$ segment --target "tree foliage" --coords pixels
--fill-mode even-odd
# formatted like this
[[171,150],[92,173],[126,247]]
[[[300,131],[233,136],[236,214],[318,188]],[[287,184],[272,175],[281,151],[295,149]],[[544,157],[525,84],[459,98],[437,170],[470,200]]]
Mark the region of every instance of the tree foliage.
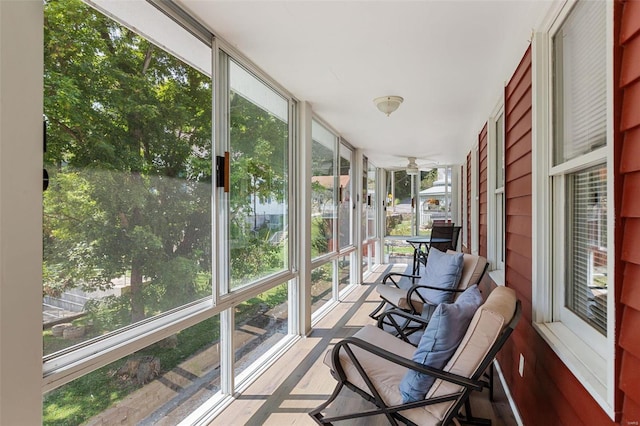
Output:
[[[44,195],[44,294],[57,295],[72,288],[90,291],[111,289],[122,276],[129,277],[130,291],[120,296],[126,303],[105,300],[105,309],[117,305],[121,316],[122,306],[129,306],[132,322],[211,294],[211,286],[201,286],[198,276],[211,274],[212,170],[212,77],[203,74],[132,31],[95,11],[79,0],[45,0],[45,110],[48,141],[45,162],[51,178],[51,185]],[[284,203],[288,194],[288,124],[237,93],[230,91],[231,193],[229,200],[229,236],[240,244],[231,245],[231,275],[237,279],[251,277],[283,265],[283,247],[270,245],[268,232],[257,234],[246,219],[256,214],[253,207],[256,201]],[[94,304],[90,307],[96,312],[104,309]]]
[[[70,288],[81,287],[88,291],[113,287],[113,280],[126,274],[130,276],[130,301],[132,321],[146,317],[143,282],[162,286],[173,295],[169,305],[180,304],[195,298],[195,274],[210,271],[211,219],[211,79],[129,30],[91,9],[78,0],[48,0],[45,4],[45,42],[44,107],[47,124],[47,147],[45,161],[51,176],[51,185],[44,195],[44,293],[56,295]],[[172,265],[187,273],[176,276]]]

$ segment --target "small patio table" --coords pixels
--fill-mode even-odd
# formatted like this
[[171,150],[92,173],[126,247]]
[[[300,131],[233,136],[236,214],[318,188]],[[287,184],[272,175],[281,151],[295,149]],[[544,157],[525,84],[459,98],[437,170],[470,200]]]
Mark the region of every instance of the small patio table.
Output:
[[413,258],[412,275],[416,275],[419,270],[418,255],[420,249],[424,246],[427,253],[430,248],[430,245],[434,243],[438,244],[449,243],[453,242],[451,237],[433,237],[435,238],[427,237],[411,237],[406,240],[414,249]]

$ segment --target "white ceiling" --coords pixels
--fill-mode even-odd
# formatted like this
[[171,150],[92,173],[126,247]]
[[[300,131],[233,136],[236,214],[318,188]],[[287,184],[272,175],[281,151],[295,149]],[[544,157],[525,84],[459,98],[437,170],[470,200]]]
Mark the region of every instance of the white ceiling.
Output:
[[[362,148],[375,165],[383,167],[405,166],[408,156],[418,157],[418,164],[462,164],[488,117],[500,101],[504,88],[529,44],[533,28],[541,21],[551,2],[546,0],[387,1],[309,1],[177,0],[181,5],[217,35],[235,47],[299,100],[308,101],[316,114],[356,147]],[[376,109],[372,99],[387,95],[400,95],[405,100],[397,111],[387,117]]]

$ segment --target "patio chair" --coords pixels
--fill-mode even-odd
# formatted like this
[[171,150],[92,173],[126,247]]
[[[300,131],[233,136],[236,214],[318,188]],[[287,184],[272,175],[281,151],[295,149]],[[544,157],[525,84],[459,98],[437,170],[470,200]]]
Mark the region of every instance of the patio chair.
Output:
[[[498,286],[489,296],[484,304],[477,309],[468,325],[463,331],[464,335],[454,352],[442,369],[413,360],[421,357],[415,347],[372,325],[365,326],[353,336],[340,341],[325,356],[324,361],[331,369],[331,374],[338,382],[330,398],[308,414],[319,424],[332,424],[331,422],[378,415],[385,415],[390,424],[397,425],[399,421],[409,425],[448,425],[457,420],[483,423],[481,419],[472,418],[468,401],[471,391],[479,391],[488,386],[481,376],[487,369],[514,329],[521,315],[521,305],[512,289]],[[323,411],[334,401],[344,386],[376,405],[376,409],[327,416]],[[407,377],[412,377],[419,373],[435,381],[425,390],[424,398],[408,398],[401,390]],[[461,410],[465,406],[465,418],[461,418]],[[430,342],[423,338],[427,347]]]
[[[455,300],[456,296],[470,286],[480,282],[488,267],[487,258],[464,253],[463,257],[462,272],[456,287],[448,288],[436,287],[425,269],[423,276],[399,273],[390,273],[384,276],[381,284],[376,285],[376,290],[382,299],[379,305],[368,315],[373,319],[377,320],[384,311],[384,307],[397,308],[415,315],[422,315],[426,304],[428,309],[431,313],[440,300],[427,300],[428,294],[439,293],[452,293],[452,300]],[[417,279],[419,280],[408,288],[400,286],[402,277],[412,280]],[[450,250],[446,254],[459,253]]]
[[[439,226],[433,226],[430,238],[432,240],[429,244],[424,246],[424,251],[421,245],[415,255],[418,269],[415,270],[419,273],[419,266],[421,264],[426,266],[428,259],[428,255],[431,248],[435,248],[441,251],[445,252],[449,250],[456,251],[457,249],[459,236],[461,231],[462,226],[444,225]],[[436,242],[439,240],[447,240],[442,242]]]
[[[427,326],[428,326],[430,318],[425,318],[419,315],[415,315],[398,309],[388,309],[378,317],[377,325],[379,329],[383,330],[410,344],[415,347],[417,347]],[[489,400],[494,401],[494,374],[493,363],[483,375],[487,379],[489,394]]]

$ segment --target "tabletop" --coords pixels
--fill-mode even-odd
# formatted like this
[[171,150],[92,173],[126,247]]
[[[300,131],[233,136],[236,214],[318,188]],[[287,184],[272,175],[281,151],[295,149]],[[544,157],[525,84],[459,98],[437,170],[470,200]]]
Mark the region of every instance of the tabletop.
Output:
[[452,240],[452,238],[437,237],[433,238],[427,237],[411,237],[413,238],[408,238],[406,241],[410,243],[417,244],[441,243],[445,243],[453,241]]

